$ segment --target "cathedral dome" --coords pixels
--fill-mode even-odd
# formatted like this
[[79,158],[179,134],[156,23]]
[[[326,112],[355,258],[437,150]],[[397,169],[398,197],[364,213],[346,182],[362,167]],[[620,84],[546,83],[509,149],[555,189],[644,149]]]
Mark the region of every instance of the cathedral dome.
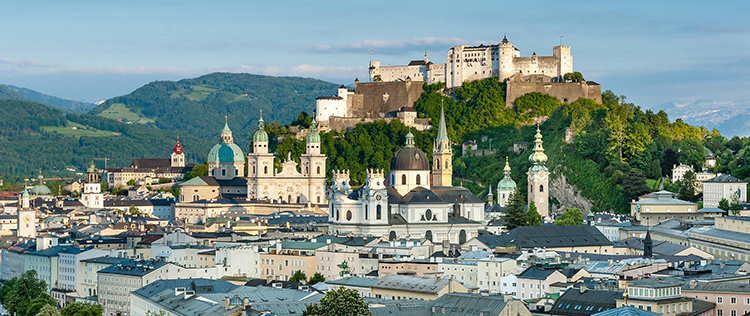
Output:
[[51,195],[51,191],[50,190],[47,186],[43,184],[43,177],[41,174],[37,177],[39,181],[37,185],[33,186],[31,190],[30,191],[31,195],[38,196],[44,196]]
[[220,163],[224,162],[233,163],[245,163],[244,154],[240,147],[233,143],[219,143],[212,148],[209,153],[207,163]]
[[498,182],[497,189],[499,191],[512,191],[516,189],[517,185],[515,181],[511,178],[507,176],[505,176]]
[[306,135],[306,142],[309,143],[320,143],[321,141],[320,135],[317,131],[316,121],[313,119],[311,123],[311,128],[310,132]]
[[268,135],[266,131],[265,130],[265,125],[264,121],[262,117],[262,110],[258,122],[258,127],[256,131],[253,136],[253,142],[268,142]]
[[406,135],[406,146],[398,150],[391,161],[391,170],[429,170],[429,162],[426,154],[418,148],[414,146],[414,136],[411,132]]

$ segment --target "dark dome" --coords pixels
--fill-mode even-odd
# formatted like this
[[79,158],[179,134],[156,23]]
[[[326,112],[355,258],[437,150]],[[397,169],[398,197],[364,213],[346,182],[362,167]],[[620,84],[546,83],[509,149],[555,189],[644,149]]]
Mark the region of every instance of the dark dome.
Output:
[[398,151],[396,153],[391,161],[391,170],[429,170],[429,162],[427,156],[423,151],[416,147],[407,146],[402,148]]

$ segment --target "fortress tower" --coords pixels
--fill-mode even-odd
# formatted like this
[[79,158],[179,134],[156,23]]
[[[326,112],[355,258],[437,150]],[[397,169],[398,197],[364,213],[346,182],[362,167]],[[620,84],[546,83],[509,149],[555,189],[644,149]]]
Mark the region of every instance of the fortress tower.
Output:
[[545,165],[548,158],[544,152],[542,136],[538,125],[535,137],[534,152],[528,157],[532,165],[527,173],[528,177],[528,204],[530,205],[533,200],[537,208],[538,212],[543,218],[549,215],[549,190],[548,186],[549,178],[549,172]]

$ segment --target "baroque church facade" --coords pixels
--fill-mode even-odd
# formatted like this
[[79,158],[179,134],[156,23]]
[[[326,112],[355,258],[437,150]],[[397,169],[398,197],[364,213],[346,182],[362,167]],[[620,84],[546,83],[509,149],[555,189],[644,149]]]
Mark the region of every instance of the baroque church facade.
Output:
[[321,142],[316,124],[313,120],[310,133],[306,136],[306,153],[300,157],[301,165],[289,156],[281,163],[281,171],[275,169],[275,154],[269,152],[269,139],[262,116],[258,120],[257,130],[253,133],[252,151],[245,155],[243,151],[234,141],[232,132],[226,121],[220,133],[220,140],[210,151],[207,158],[208,176],[199,176],[182,183],[180,187],[180,197],[175,209],[175,219],[190,218],[190,222],[197,222],[216,215],[221,212],[226,211],[226,207],[218,206],[199,206],[198,204],[215,203],[219,200],[231,200],[236,207],[243,208],[242,203],[310,204],[326,204],[326,156],[320,153]]
[[330,231],[337,234],[388,236],[391,241],[401,238],[425,238],[434,242],[448,240],[453,243],[462,243],[478,235],[478,231],[484,228],[484,202],[473,194],[470,190],[452,185],[452,152],[445,124],[444,112],[441,112],[438,134],[433,146],[433,164],[431,168],[426,154],[414,145],[414,136],[410,133],[406,134],[405,146],[395,153],[391,161],[391,170],[387,175],[381,170],[368,170],[365,184],[362,188],[352,189],[349,183],[350,179],[348,171],[335,171],[328,194]]

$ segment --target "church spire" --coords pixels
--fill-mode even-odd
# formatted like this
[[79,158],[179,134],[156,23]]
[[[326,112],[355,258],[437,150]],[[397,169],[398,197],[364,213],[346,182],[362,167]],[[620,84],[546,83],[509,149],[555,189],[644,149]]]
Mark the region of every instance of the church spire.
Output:
[[445,120],[444,108],[441,103],[441,112],[438,129],[437,136],[435,140],[434,148],[434,152],[447,152],[451,150],[450,141],[447,135],[447,130]]
[[542,136],[539,126],[538,124],[535,138],[534,152],[529,156],[529,160],[532,164],[532,169],[546,169],[545,164],[548,158],[544,152]]
[[233,139],[232,132],[228,125],[228,116],[225,116],[225,124],[221,132],[221,142],[224,143],[233,143]]
[[260,110],[260,116],[258,120],[257,130],[256,131],[253,136],[253,142],[268,142],[268,136],[266,131],[265,130],[265,123],[262,116],[262,110]]
[[508,158],[506,155],[506,160],[504,169],[504,174],[509,177],[511,172],[511,168],[509,164]]

